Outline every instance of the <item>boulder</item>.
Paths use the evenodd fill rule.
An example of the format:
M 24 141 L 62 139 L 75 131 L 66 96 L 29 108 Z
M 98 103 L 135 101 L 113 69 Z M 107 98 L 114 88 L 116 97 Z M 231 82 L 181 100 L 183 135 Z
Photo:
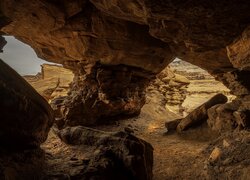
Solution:
M 197 108 L 184 118 L 181 120 L 176 129 L 177 129 L 178 132 L 180 132 L 187 129 L 192 126 L 200 124 L 207 120 L 208 116 L 207 114 L 207 110 L 211 107 L 217 104 L 222 104 L 227 102 L 227 98 L 225 95 L 221 94 L 218 94 L 214 96 L 209 100 L 208 101 Z
M 1 146 L 13 146 L 19 148 L 26 148 L 32 146 L 38 146 L 46 140 L 49 130 L 53 123 L 54 119 L 52 110 L 46 100 L 37 93 L 25 80 L 6 64 L 0 60 L 0 112 L 1 116 L 0 125 L 0 138 Z
M 102 179 L 106 180 L 113 179 L 119 179 L 128 180 L 132 179 L 145 180 L 152 180 L 153 154 L 153 148 L 150 144 L 145 141 L 134 136 L 126 132 L 105 132 L 93 129 L 80 126 L 74 127 L 68 127 L 59 131 L 57 129 L 56 131 L 60 138 L 66 143 L 72 145 L 82 146 L 84 147 L 88 146 L 92 146 L 93 148 L 92 154 L 88 156 L 89 161 L 86 164 L 86 168 L 78 176 L 84 179 Z
M 238 107 L 236 104 L 231 102 L 232 103 L 220 104 L 216 105 L 210 108 L 209 108 L 207 112 L 208 116 L 207 122 L 209 127 L 214 131 L 220 132 L 220 133 L 234 130 L 237 126 L 236 121 L 235 123 L 234 111 L 236 111 Z

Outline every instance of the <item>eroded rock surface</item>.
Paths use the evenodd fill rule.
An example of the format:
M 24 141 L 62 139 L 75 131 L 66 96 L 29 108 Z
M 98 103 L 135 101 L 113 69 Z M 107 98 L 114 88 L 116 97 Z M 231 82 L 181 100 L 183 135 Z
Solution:
M 143 70 L 122 65 L 112 66 L 106 66 L 98 64 L 92 67 L 90 72 L 85 71 L 85 73 L 81 72 L 75 72 L 76 75 L 69 95 L 64 102 L 64 107 L 63 116 L 66 126 L 83 125 L 88 125 L 103 124 L 109 118 L 114 118 L 118 119 L 124 116 L 138 115 L 145 102 L 145 89 L 152 75 L 148 72 Z
M 173 72 L 173 69 L 167 67 L 157 75 L 155 80 L 153 80 L 148 88 L 151 89 L 157 88 L 157 89 L 165 98 L 165 108 L 168 109 L 174 113 L 181 115 L 182 115 L 183 108 L 181 106 L 185 99 L 187 94 L 187 88 L 190 83 L 189 79 L 186 78 L 186 77 L 179 74 Z
M 122 179 L 126 180 L 129 179 L 150 180 L 152 179 L 153 155 L 153 149 L 150 144 L 132 135 L 125 132 L 106 132 L 89 128 L 78 126 L 74 127 L 69 127 L 56 132 L 62 140 L 68 144 L 75 145 L 76 149 L 75 152 L 79 152 L 77 156 L 69 162 L 62 162 L 58 169 L 53 169 L 53 163 L 57 163 L 55 161 L 49 165 L 52 167 L 48 169 L 48 178 L 57 175 L 73 178 L 71 179 L 102 179 L 106 180 L 111 179 Z M 70 166 L 72 160 L 75 161 L 76 167 L 67 167 L 67 163 Z M 77 161 L 78 158 L 82 158 L 85 157 L 83 161 Z
M 110 66 L 125 65 L 131 72 L 135 67 L 151 73 L 157 74 L 176 57 L 192 63 L 206 70 L 231 89 L 235 95 L 240 96 L 250 92 L 246 77 L 249 73 L 248 69 L 249 25 L 249 13 L 250 6 L 248 0 L 212 1 L 172 1 L 156 1 L 151 0 L 129 1 L 106 1 L 86 0 L 81 2 L 76 0 L 59 2 L 60 1 L 36 0 L 31 2 L 27 0 L 18 1 L 4 0 L 0 2 L 1 20 L 1 31 L 6 34 L 11 35 L 28 44 L 35 50 L 38 56 L 50 61 L 63 64 L 67 67 L 73 67 L 74 71 L 80 71 L 87 68 L 92 72 L 96 71 L 96 65 Z M 109 113 L 111 118 L 116 113 L 115 107 L 111 113 L 110 106 L 103 107 Z M 132 111 L 138 111 L 137 104 Z M 82 64 L 79 66 L 72 66 L 72 64 Z M 140 82 L 137 88 L 141 89 Z M 94 83 L 91 88 L 95 90 Z
M 2 146 L 7 145 L 16 146 L 20 148 L 30 146 L 38 146 L 46 140 L 48 132 L 54 121 L 54 117 L 53 112 L 51 108 L 43 97 L 38 94 L 25 80 L 7 65 L 2 61 L 0 61 L 0 91 L 1 101 L 0 106 L 1 116 L 0 137 Z

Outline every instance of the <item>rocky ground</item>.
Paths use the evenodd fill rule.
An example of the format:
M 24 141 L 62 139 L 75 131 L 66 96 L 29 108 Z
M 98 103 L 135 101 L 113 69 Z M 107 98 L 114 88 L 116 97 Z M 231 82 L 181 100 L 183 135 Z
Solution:
M 176 62 L 171 64 L 170 68 L 165 69 L 151 84 L 147 89 L 147 100 L 138 117 L 118 121 L 109 125 L 105 125 L 94 127 L 97 129 L 109 132 L 123 131 L 133 134 L 142 139 L 150 143 L 154 149 L 154 157 L 153 176 L 155 180 L 170 179 L 212 179 L 234 177 L 233 179 L 246 179 L 249 172 L 249 149 L 248 141 L 250 134 L 248 131 L 229 135 L 225 134 L 221 136 L 217 133 L 213 132 L 208 128 L 206 123 L 199 127 L 190 129 L 181 133 L 172 132 L 168 132 L 164 124 L 168 121 L 174 120 L 183 117 L 217 93 L 223 93 L 232 99 L 228 89 L 218 82 L 213 79 L 210 75 L 194 66 L 188 65 L 182 62 Z M 46 162 L 53 178 L 66 179 L 70 177 L 78 177 L 83 170 L 84 164 L 89 161 L 88 156 L 93 149 L 85 146 L 81 147 L 70 146 L 65 144 L 56 136 L 54 130 L 50 131 L 48 139 L 42 146 L 46 153 Z M 25 77 L 38 91 L 42 95 L 50 99 L 61 95 L 64 96 L 68 89 L 69 85 L 67 85 L 72 77 L 68 70 L 64 70 L 60 67 L 44 65 L 42 75 L 36 76 L 35 78 Z M 62 69 L 60 73 L 53 74 L 53 68 Z M 58 79 L 58 74 L 63 78 Z M 238 172 L 242 175 L 237 176 Z M 65 76 L 68 76 L 65 81 Z

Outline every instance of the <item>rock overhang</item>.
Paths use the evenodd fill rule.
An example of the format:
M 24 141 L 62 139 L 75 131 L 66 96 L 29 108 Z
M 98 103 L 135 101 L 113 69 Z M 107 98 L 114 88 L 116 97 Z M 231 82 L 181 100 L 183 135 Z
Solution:
M 116 65 L 121 64 L 142 68 L 151 72 L 158 73 L 177 56 L 182 59 L 195 64 L 213 73 L 220 69 L 224 71 L 228 71 L 232 68 L 239 68 L 238 64 L 232 63 L 232 49 L 230 44 L 236 39 L 240 37 L 242 32 L 246 29 L 249 24 L 250 16 L 248 12 L 250 8 L 249 2 L 245 0 L 237 1 L 233 0 L 227 1 L 175 1 L 158 1 L 146 0 L 126 1 L 122 0 L 118 1 L 98 1 L 94 0 L 88 1 L 64 1 L 60 2 L 56 1 L 37 0 L 31 2 L 26 0 L 18 1 L 5 0 L 0 2 L 2 15 L 8 18 L 11 22 L 0 29 L 1 31 L 14 36 L 20 40 L 32 46 L 38 55 L 44 59 L 57 63 L 66 64 L 70 61 L 77 61 L 87 63 L 94 63 L 98 61 L 104 64 Z

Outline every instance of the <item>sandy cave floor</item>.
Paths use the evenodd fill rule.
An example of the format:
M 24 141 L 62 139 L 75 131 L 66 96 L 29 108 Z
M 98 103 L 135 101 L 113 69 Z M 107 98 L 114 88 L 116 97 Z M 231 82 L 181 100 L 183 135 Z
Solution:
M 208 158 L 201 152 L 207 147 L 210 140 L 214 138 L 210 136 L 211 133 L 207 132 L 207 128 L 203 127 L 196 129 L 190 130 L 182 134 L 172 133 L 167 133 L 167 130 L 164 125 L 167 120 L 172 120 L 180 117 L 168 111 L 161 106 L 158 98 L 160 95 L 156 92 L 152 92 L 148 99 L 148 101 L 142 110 L 141 114 L 137 117 L 125 120 L 121 120 L 116 122 L 111 125 L 99 126 L 95 128 L 105 131 L 118 131 L 127 128 L 133 131 L 134 134 L 152 144 L 154 148 L 154 166 L 153 171 L 155 180 L 170 179 L 190 179 L 197 178 L 202 179 L 202 175 L 205 167 L 204 161 Z M 64 172 L 65 169 L 74 171 L 81 170 L 81 165 L 84 160 L 88 158 L 88 153 L 92 150 L 88 147 L 80 149 L 77 147 L 65 145 L 53 132 L 50 132 L 48 140 L 43 144 L 42 148 L 45 150 L 49 167 L 48 165 L 49 170 L 54 171 L 52 170 Z M 78 172 L 70 172 L 74 174 Z

